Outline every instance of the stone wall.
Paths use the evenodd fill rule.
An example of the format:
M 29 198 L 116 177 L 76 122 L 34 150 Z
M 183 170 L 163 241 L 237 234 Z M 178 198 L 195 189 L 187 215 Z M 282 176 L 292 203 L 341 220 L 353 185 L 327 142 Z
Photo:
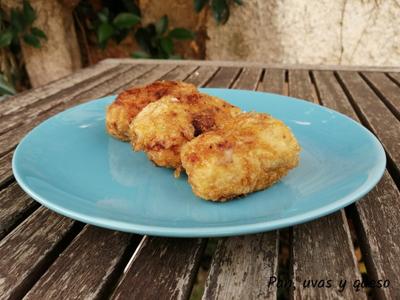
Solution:
M 353 65 L 400 65 L 400 1 L 396 0 L 245 0 L 243 7 L 234 6 L 230 18 L 226 26 L 217 26 L 211 18 L 208 19 L 207 28 L 209 39 L 206 44 L 206 59 L 262 61 L 269 63 L 298 64 L 330 64 Z
M 139 0 L 140 6 L 147 21 L 154 21 L 164 14 L 169 14 L 172 26 L 183 26 L 200 32 L 197 43 L 179 45 L 186 57 L 203 58 L 214 60 L 240 60 L 287 64 L 322 64 L 400 66 L 400 0 L 243 0 L 243 6 L 231 5 L 231 15 L 227 24 L 218 26 L 210 14 L 195 15 L 192 0 Z

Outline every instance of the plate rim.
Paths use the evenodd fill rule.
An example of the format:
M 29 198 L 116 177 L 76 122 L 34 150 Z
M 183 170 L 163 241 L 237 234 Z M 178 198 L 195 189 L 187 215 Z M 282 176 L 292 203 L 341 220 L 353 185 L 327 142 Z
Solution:
M 201 227 L 196 226 L 184 227 L 170 227 L 166 226 L 137 224 L 130 222 L 114 220 L 102 217 L 96 217 L 75 211 L 53 203 L 38 194 L 26 184 L 19 173 L 17 163 L 20 149 L 27 138 L 36 130 L 59 115 L 66 112 L 88 104 L 94 101 L 98 101 L 115 98 L 115 94 L 90 100 L 84 103 L 77 105 L 58 113 L 42 122 L 29 131 L 20 141 L 13 154 L 12 161 L 12 168 L 13 174 L 17 182 L 24 191 L 36 201 L 52 211 L 81 222 L 109 229 L 145 235 L 172 237 L 182 237 L 189 238 L 233 236 L 270 231 L 308 222 L 322 217 L 338 211 L 346 206 L 359 200 L 375 187 L 382 177 L 386 169 L 386 155 L 383 146 L 375 135 L 368 129 L 351 118 L 341 113 L 330 108 L 297 98 L 271 93 L 250 90 L 217 88 L 199 88 L 202 92 L 227 90 L 248 93 L 258 93 L 282 97 L 294 101 L 300 101 L 310 106 L 314 106 L 340 115 L 357 126 L 361 130 L 365 132 L 373 143 L 378 155 L 376 166 L 379 171 L 374 173 L 372 177 L 367 180 L 366 184 L 349 194 L 321 207 L 302 213 L 272 221 L 255 222 L 250 224 L 229 225 Z

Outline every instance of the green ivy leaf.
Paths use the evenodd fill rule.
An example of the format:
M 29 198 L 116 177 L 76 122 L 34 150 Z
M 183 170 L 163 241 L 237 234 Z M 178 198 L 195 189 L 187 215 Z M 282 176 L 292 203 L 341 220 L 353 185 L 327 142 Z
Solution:
M 183 28 L 176 28 L 172 30 L 171 30 L 169 34 L 169 37 L 174 39 L 183 40 L 189 40 L 194 38 L 194 33 L 191 31 L 187 29 Z
M 201 11 L 208 2 L 210 0 L 194 0 L 194 8 L 197 13 Z
M 235 3 L 239 5 L 243 5 L 243 1 L 241 0 L 234 0 Z
M 126 28 L 130 28 L 140 22 L 140 17 L 132 13 L 120 13 L 114 18 L 113 23 L 117 28 L 122 29 Z
M 225 24 L 227 21 L 229 17 L 229 7 L 226 1 L 227 0 L 212 0 L 211 4 L 212 12 L 213 10 L 214 19 L 220 24 Z
M 158 35 L 163 35 L 166 31 L 168 27 L 168 18 L 165 14 L 155 25 L 156 31 Z
M 98 42 L 102 48 L 104 48 L 108 40 L 110 39 L 114 32 L 114 28 L 108 23 L 101 23 L 101 24 L 98 28 L 97 32 Z
M 3 75 L 1 76 L 0 77 L 0 94 L 3 95 L 14 95 L 16 92 L 14 86 L 5 80 L 5 76 Z
M 169 57 L 172 53 L 174 49 L 174 45 L 172 39 L 169 37 L 163 37 L 165 38 L 161 38 L 160 43 L 161 48 L 165 53 Z
M 23 39 L 25 42 L 26 43 L 36 48 L 40 48 L 41 47 L 39 39 L 34 35 L 29 33 L 27 33 L 23 35 Z
M 36 13 L 29 2 L 30 1 L 24 0 L 23 3 L 23 11 L 22 9 L 23 19 L 24 25 L 27 26 L 31 25 L 36 18 Z
M 12 41 L 13 37 L 13 35 L 11 31 L 10 30 L 6 30 L 6 31 L 0 33 L 0 48 L 6 47 L 10 45 Z
M 134 58 L 146 58 L 146 59 L 151 57 L 148 53 L 141 51 L 138 51 L 134 52 L 131 56 Z
M 11 9 L 10 16 L 10 22 L 11 26 L 16 33 L 23 31 L 25 28 L 25 27 L 22 20 L 23 16 L 15 9 Z
M 47 37 L 45 33 L 40 29 L 36 27 L 32 27 L 31 29 L 31 33 L 37 37 L 43 39 L 47 40 Z
M 106 23 L 108 22 L 109 12 L 108 8 L 106 8 L 102 9 L 100 12 L 99 11 L 97 15 L 99 19 L 102 23 Z

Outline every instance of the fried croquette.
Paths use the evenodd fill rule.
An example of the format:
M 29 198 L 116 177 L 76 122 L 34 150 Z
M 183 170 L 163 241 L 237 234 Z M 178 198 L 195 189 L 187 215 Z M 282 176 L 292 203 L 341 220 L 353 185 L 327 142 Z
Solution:
M 182 146 L 181 153 L 181 162 L 188 176 L 188 179 L 194 193 L 203 199 L 215 201 L 223 201 L 266 188 L 277 182 L 299 163 L 300 147 L 290 129 L 281 121 L 263 113 L 243 113 L 226 123 L 223 129 L 207 132 L 199 136 Z
M 150 159 L 158 166 L 176 168 L 178 174 L 181 167 L 180 152 L 183 145 L 197 136 L 205 132 L 222 128 L 223 124 L 236 115 L 240 113 L 240 109 L 218 98 L 196 92 L 188 95 L 182 95 L 178 97 L 168 96 L 164 97 L 159 100 L 148 105 L 135 117 L 130 125 L 129 135 L 134 151 L 144 151 Z
M 107 109 L 106 116 L 106 127 L 109 134 L 118 139 L 125 141 L 129 141 L 129 134 L 128 136 L 129 125 L 135 116 L 145 107 L 150 103 L 158 100 L 164 96 L 169 95 L 177 97 L 197 92 L 197 89 L 194 85 L 182 82 L 170 81 L 157 81 L 146 86 L 132 88 L 121 93 Z

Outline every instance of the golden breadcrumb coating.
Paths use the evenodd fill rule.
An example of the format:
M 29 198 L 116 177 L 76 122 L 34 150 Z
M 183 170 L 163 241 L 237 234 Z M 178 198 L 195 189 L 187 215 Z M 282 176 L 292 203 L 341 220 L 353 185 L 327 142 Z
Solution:
M 225 124 L 224 129 L 204 133 L 182 146 L 181 153 L 181 161 L 193 190 L 196 195 L 207 200 L 218 201 L 223 201 L 269 187 L 287 174 L 292 168 L 296 167 L 299 161 L 300 147 L 290 129 L 281 121 L 263 113 L 243 113 Z
M 129 134 L 134 151 L 142 151 L 146 152 L 150 160 L 159 166 L 175 168 L 179 171 L 181 167 L 180 155 L 181 147 L 196 136 L 205 132 L 218 129 L 229 119 L 240 113 L 240 109 L 220 99 L 205 94 L 197 93 L 177 97 L 169 96 L 164 97 L 159 100 L 148 105 L 131 121 Z
M 106 116 L 106 127 L 109 134 L 118 139 L 125 141 L 129 141 L 128 131 L 129 129 L 129 125 L 134 117 L 145 107 L 150 103 L 158 100 L 164 96 L 169 95 L 178 97 L 187 94 L 191 94 L 197 92 L 197 89 L 194 85 L 182 82 L 170 81 L 157 81 L 146 86 L 132 88 L 121 93 L 107 109 Z

